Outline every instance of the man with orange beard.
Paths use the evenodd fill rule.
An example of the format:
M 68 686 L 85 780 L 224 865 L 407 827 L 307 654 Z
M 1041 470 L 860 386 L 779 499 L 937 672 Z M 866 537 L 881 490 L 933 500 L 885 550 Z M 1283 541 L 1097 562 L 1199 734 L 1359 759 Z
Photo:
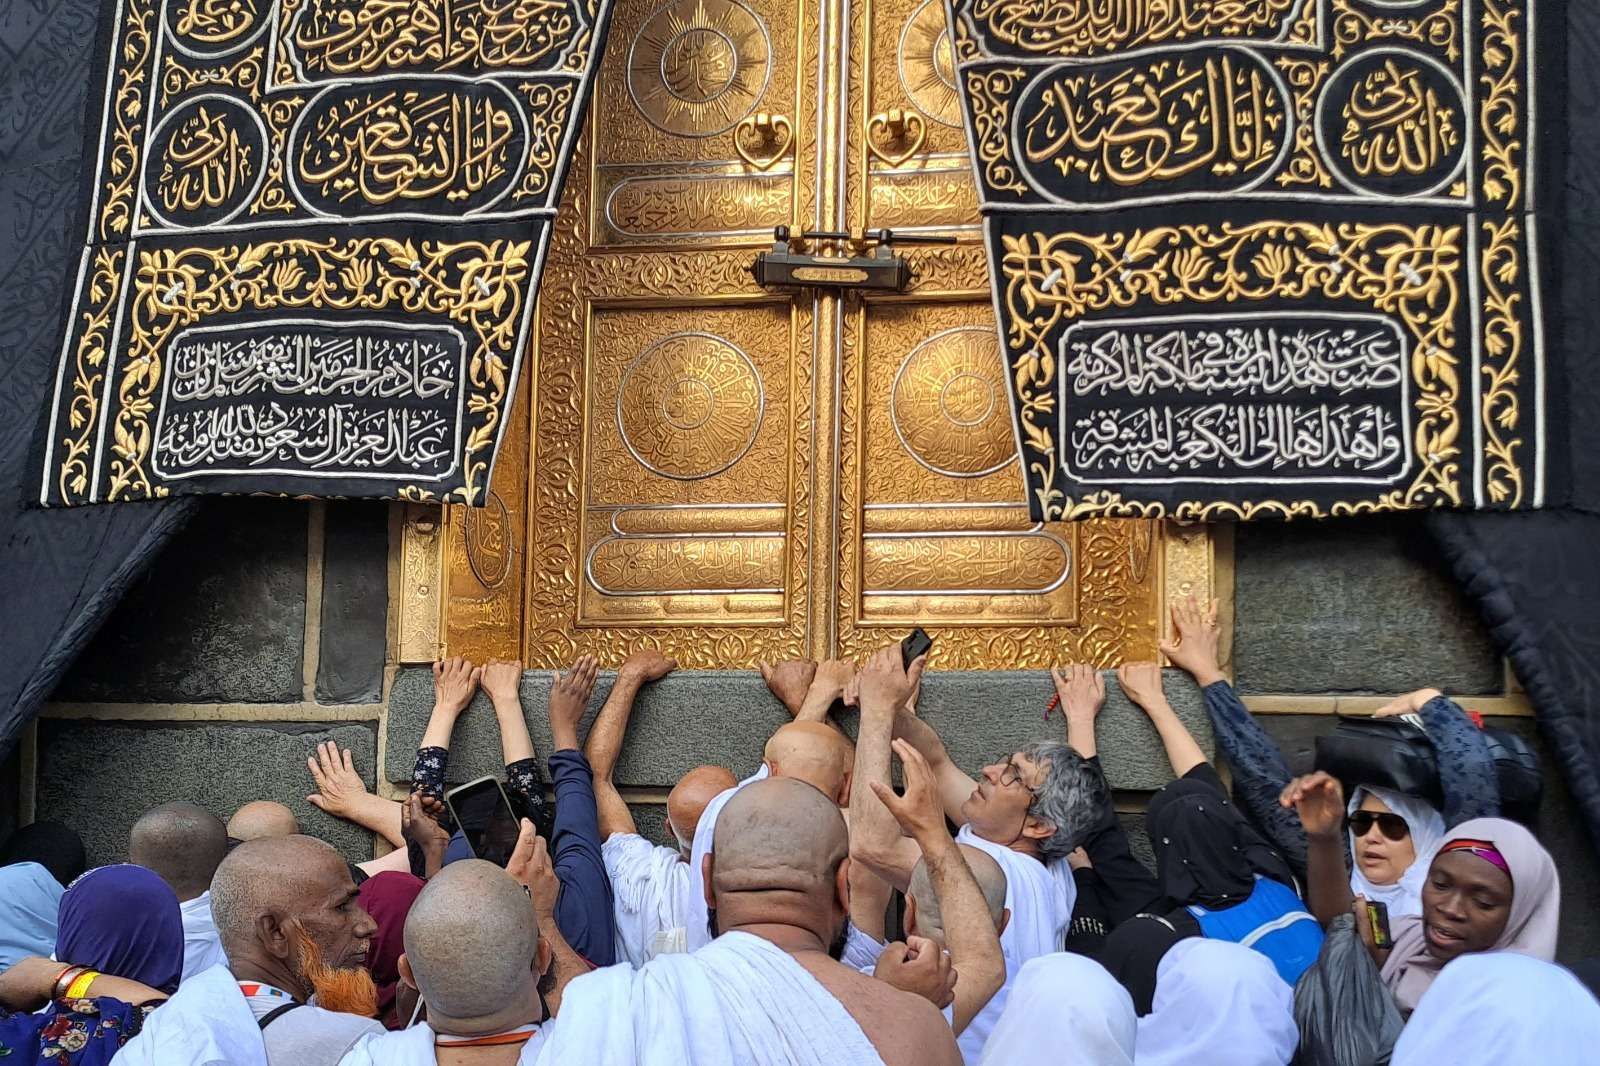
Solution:
M 341 856 L 327 844 L 304 835 L 259 839 L 240 845 L 219 866 L 211 886 L 211 906 L 227 961 L 185 981 L 162 1011 L 167 1013 L 121 1049 L 116 1066 L 182 1063 L 246 1066 L 333 1066 L 364 1036 L 385 1031 L 376 1020 L 377 990 L 363 962 L 377 925 L 359 904 L 357 889 Z

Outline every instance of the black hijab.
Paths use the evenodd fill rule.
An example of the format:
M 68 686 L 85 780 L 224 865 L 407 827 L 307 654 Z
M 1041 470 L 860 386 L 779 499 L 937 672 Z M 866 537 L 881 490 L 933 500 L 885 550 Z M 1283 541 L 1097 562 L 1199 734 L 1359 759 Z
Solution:
M 1215 786 L 1204 780 L 1185 777 L 1159 790 L 1148 805 L 1147 826 L 1158 864 L 1157 877 L 1173 908 L 1197 904 L 1214 909 L 1233 906 L 1253 893 L 1256 873 L 1294 889 L 1295 881 L 1285 861 Z
M 1129 992 L 1139 1017 L 1152 1013 L 1160 960 L 1173 945 L 1193 933 L 1181 930 L 1166 918 L 1148 914 L 1138 914 L 1119 925 L 1107 938 L 1098 958 L 1103 967 Z

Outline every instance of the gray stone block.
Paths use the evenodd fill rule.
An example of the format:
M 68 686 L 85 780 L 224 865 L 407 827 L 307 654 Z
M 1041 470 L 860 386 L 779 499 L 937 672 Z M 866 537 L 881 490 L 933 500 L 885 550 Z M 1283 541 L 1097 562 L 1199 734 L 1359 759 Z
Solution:
M 1241 523 L 1236 531 L 1234 669 L 1240 691 L 1256 693 L 1394 693 L 1434 685 L 1448 692 L 1492 694 L 1503 688 L 1500 660 L 1482 624 L 1450 578 L 1419 519 L 1391 518 L 1296 523 Z
M 292 702 L 301 700 L 305 615 L 307 508 L 303 502 L 260 499 L 208 499 L 111 615 L 102 630 L 67 673 L 54 698 L 58 700 L 122 702 Z
M 725 765 L 741 776 L 756 769 L 767 738 L 789 718 L 755 671 L 680 671 L 641 691 L 616 772 L 618 786 L 671 787 L 686 770 L 705 763 Z M 931 673 L 924 681 L 918 713 L 941 733 L 955 762 L 971 772 L 1007 756 L 1032 739 L 1065 737 L 1065 724 L 1058 712 L 1046 723 L 1042 712 L 1053 690 L 1048 673 L 1027 671 L 957 672 Z M 1102 761 L 1113 789 L 1153 790 L 1171 779 L 1171 772 L 1157 734 L 1145 715 L 1123 698 L 1113 678 L 1096 733 Z M 432 678 L 426 667 L 400 671 L 391 690 L 385 772 L 390 781 L 407 781 L 432 705 Z M 498 729 L 489 701 L 480 694 L 456 725 L 448 776 L 453 781 L 463 781 L 501 769 Z M 1170 701 L 1208 753 L 1214 741 L 1199 691 L 1181 672 L 1167 671 L 1166 688 Z M 547 705 L 552 673 L 541 671 L 525 674 L 520 693 L 537 751 L 550 752 Z M 580 735 L 584 734 L 607 696 L 614 674 L 600 678 Z M 844 725 L 853 732 L 856 717 L 848 714 Z
M 80 831 L 93 864 L 126 860 L 128 831 L 141 812 L 163 803 L 184 799 L 199 804 L 226 821 L 240 805 L 259 798 L 285 802 L 297 815 L 303 832 L 328 841 L 354 862 L 372 858 L 372 834 L 316 810 L 304 798 L 314 790 L 305 762 L 316 744 L 329 739 L 349 749 L 370 786 L 374 779 L 376 729 L 366 724 L 288 723 L 181 723 L 154 725 L 45 718 L 40 721 L 37 808 L 40 817 L 60 819 Z
M 676 848 L 676 842 L 671 831 L 667 825 L 667 812 L 665 803 L 630 803 L 629 807 L 639 835 L 660 846 Z
M 381 698 L 385 660 L 388 589 L 388 505 L 370 501 L 329 501 L 326 506 L 319 656 L 314 695 L 319 703 L 373 703 Z

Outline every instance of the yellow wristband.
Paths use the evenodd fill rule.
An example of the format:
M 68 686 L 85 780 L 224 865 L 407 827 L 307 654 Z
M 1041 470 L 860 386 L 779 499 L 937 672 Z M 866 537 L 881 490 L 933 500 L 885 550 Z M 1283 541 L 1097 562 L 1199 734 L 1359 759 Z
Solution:
M 101 975 L 98 971 L 85 970 L 72 981 L 67 990 L 66 994 L 63 998 L 71 1000 L 85 998 L 93 981 Z

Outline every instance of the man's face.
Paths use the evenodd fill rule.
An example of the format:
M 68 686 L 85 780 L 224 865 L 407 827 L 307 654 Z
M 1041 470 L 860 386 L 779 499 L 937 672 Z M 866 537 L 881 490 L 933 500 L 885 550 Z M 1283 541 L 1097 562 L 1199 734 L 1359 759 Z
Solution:
M 364 967 L 371 939 L 377 931 L 377 924 L 360 904 L 357 889 L 344 862 L 331 852 L 324 861 L 319 859 L 318 868 L 300 899 L 294 915 L 325 966 L 334 970 Z
M 1033 791 L 1043 779 L 1045 769 L 1022 752 L 1016 752 L 1003 760 L 984 767 L 980 775 L 978 786 L 963 803 L 961 813 L 976 834 L 992 842 L 1009 844 L 1021 837 L 1033 799 Z

